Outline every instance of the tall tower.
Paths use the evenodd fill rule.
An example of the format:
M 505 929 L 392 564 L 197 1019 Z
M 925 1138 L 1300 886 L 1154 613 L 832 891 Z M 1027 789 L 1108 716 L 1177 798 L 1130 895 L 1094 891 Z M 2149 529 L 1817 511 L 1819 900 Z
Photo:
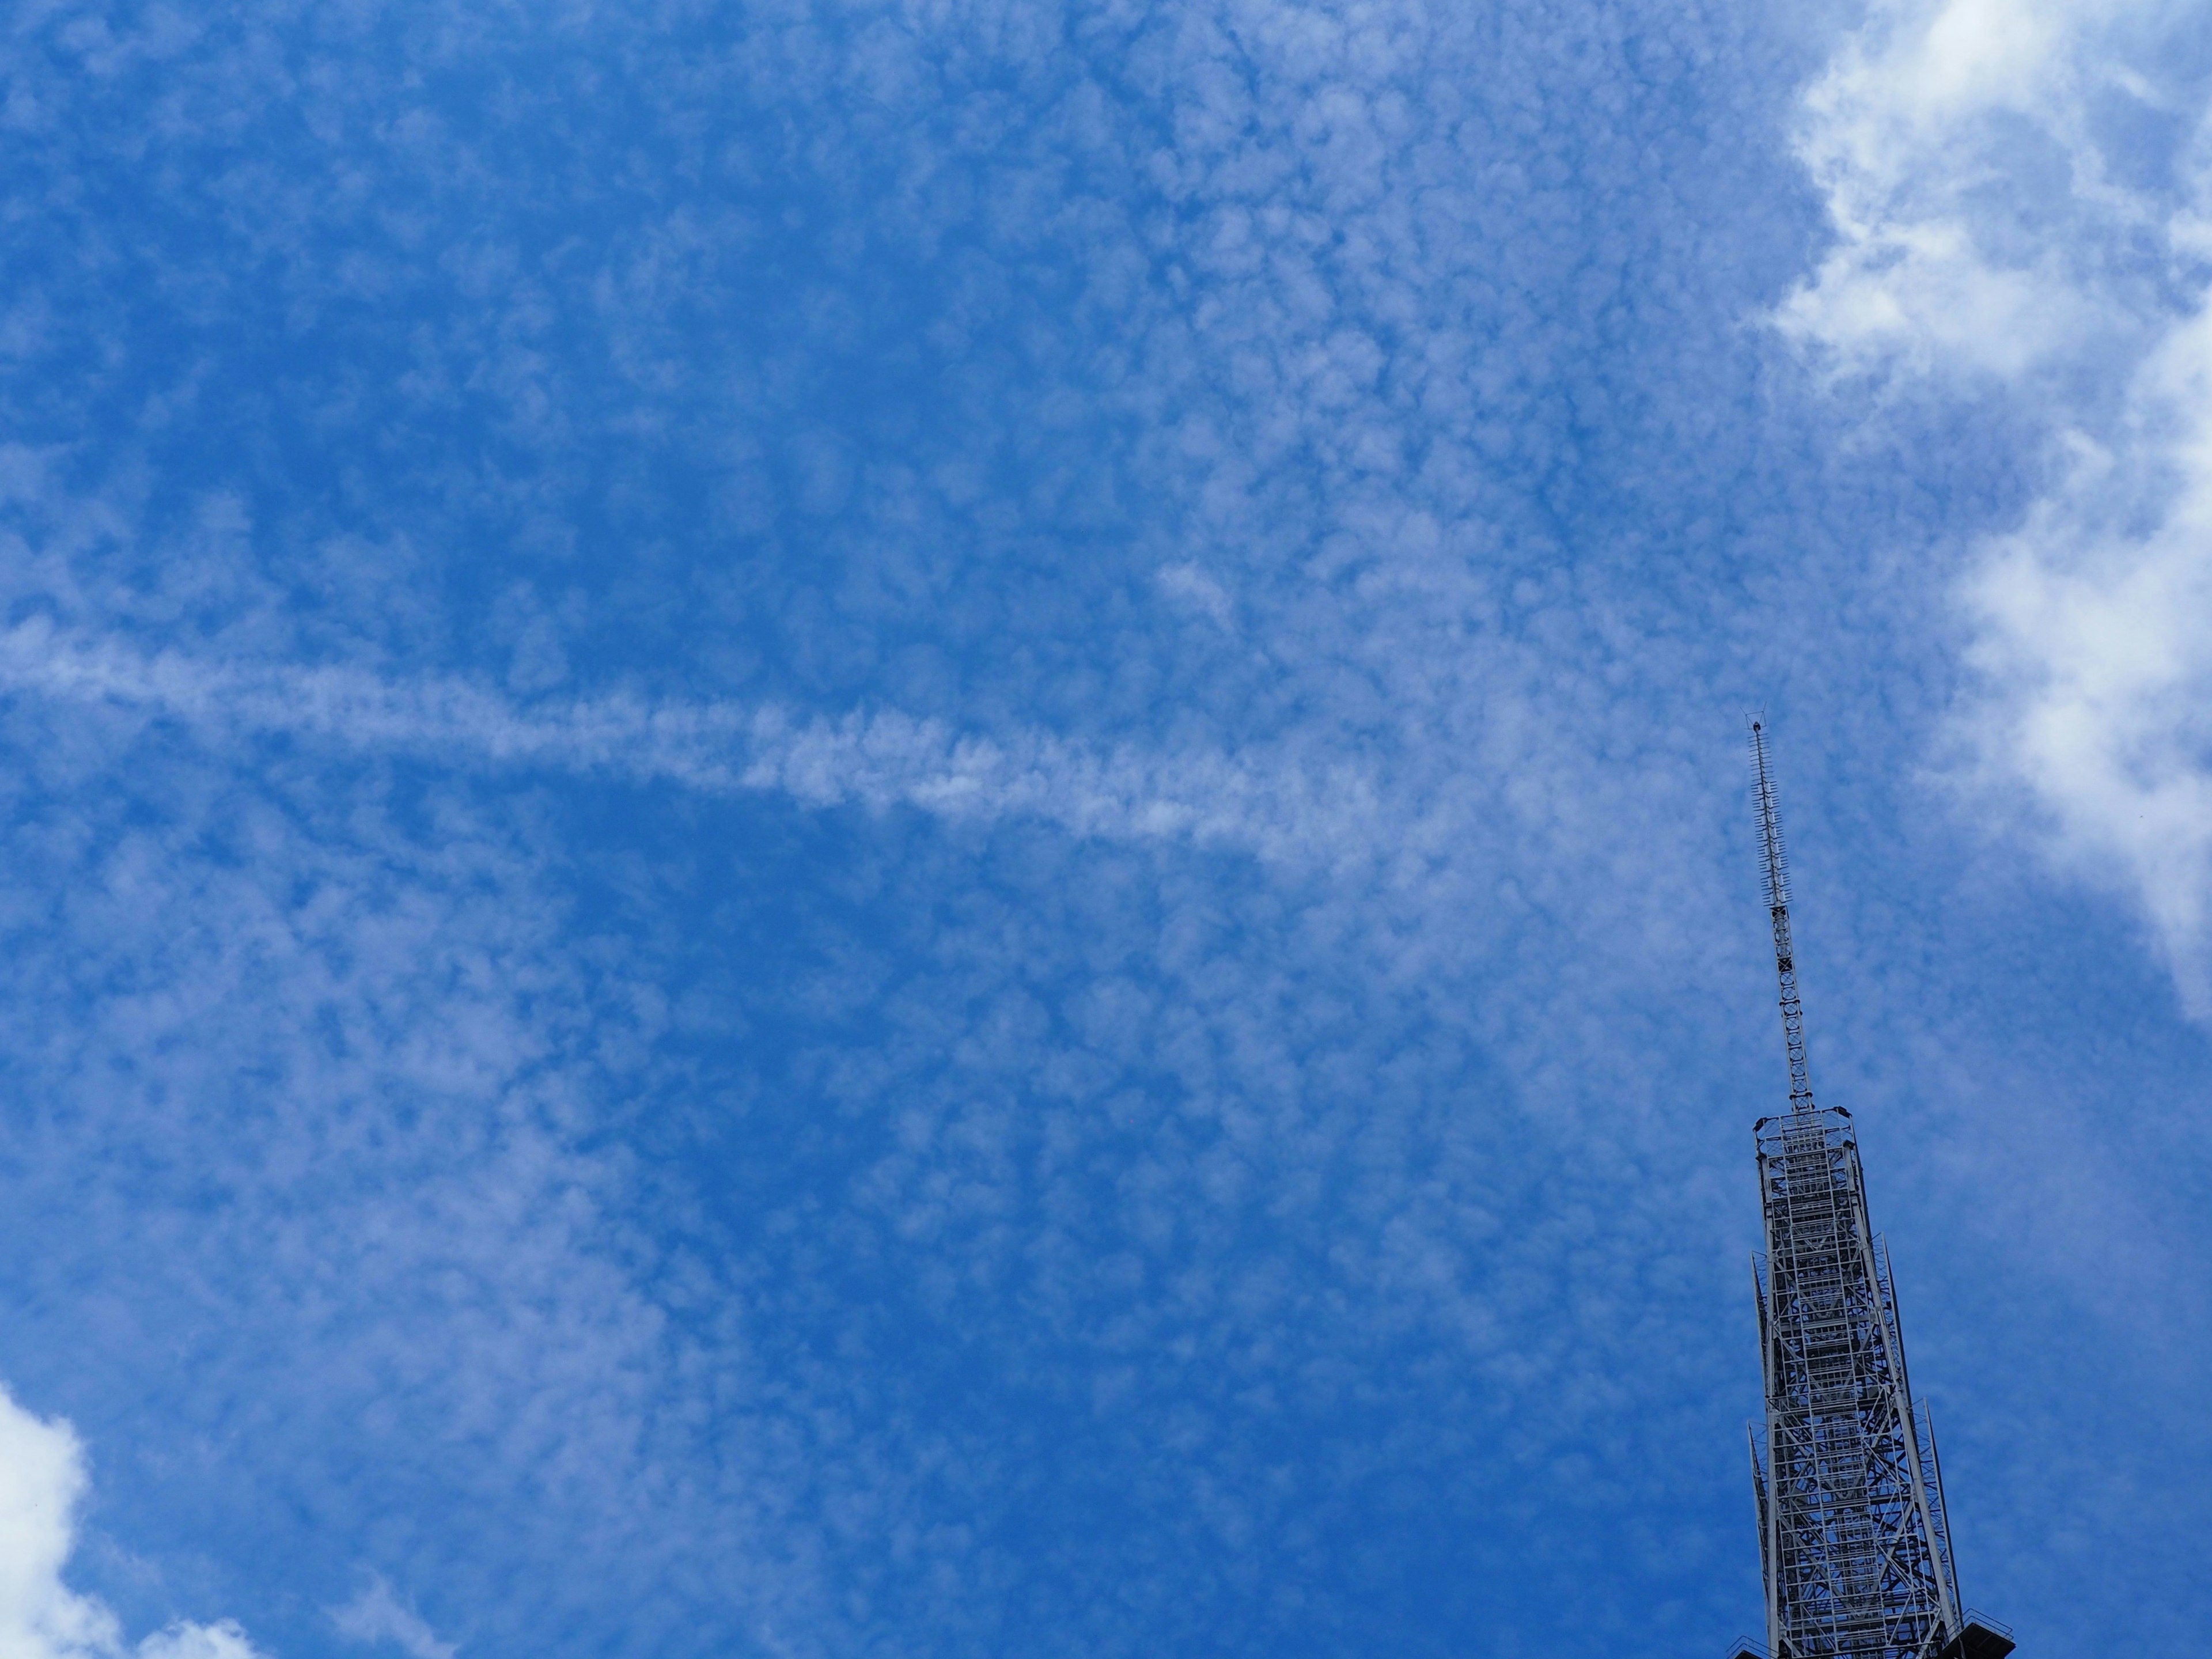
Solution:
M 1816 1107 L 1809 1083 L 1790 930 L 1788 866 L 1763 720 L 1753 721 L 1749 737 L 1790 1087 L 1789 1111 L 1754 1126 L 1766 1251 L 1754 1261 L 1765 1398 L 1765 1437 L 1753 1430 L 1751 1451 L 1763 1558 L 1767 1637 L 1772 1659 L 2002 1659 L 2014 1645 L 2001 1626 L 1961 1610 L 1931 1421 L 1911 1395 L 1887 1246 L 1870 1229 L 1855 1127 L 1847 1111 Z

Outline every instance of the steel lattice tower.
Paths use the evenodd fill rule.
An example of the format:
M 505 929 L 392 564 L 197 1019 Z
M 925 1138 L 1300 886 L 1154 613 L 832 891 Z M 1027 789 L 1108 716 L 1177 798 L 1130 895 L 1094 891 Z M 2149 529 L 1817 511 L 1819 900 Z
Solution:
M 1752 1464 L 1761 1538 L 1767 1631 L 1772 1659 L 2002 1659 L 2014 1646 L 2002 1627 L 1961 1610 L 1931 1421 L 1911 1398 L 1887 1248 L 1870 1228 L 1856 1131 L 1847 1111 L 1816 1107 L 1808 1078 L 1790 928 L 1789 871 L 1763 721 L 1752 722 L 1749 738 L 1790 1085 L 1789 1112 L 1754 1126 L 1766 1251 L 1754 1261 L 1765 1395 L 1765 1437 L 1752 1431 Z

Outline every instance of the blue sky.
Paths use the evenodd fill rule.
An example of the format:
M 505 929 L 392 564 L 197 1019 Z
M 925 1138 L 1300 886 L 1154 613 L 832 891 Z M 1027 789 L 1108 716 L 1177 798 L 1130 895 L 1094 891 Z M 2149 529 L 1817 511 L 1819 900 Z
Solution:
M 1493 7 L 1233 1 L 197 7 L 22 5 L 0 40 L 0 1645 L 36 1659 L 494 1655 L 1713 1655 L 1760 1620 L 1743 1423 L 1758 1411 L 1750 1123 L 1785 1098 L 1741 749 L 1746 710 L 1771 714 L 1792 843 L 1814 1087 L 1855 1114 L 1944 1457 L 1964 1589 L 2045 1655 L 2192 1640 L 2208 1619 L 2212 895 L 2212 33 L 2199 6 L 2035 0 Z

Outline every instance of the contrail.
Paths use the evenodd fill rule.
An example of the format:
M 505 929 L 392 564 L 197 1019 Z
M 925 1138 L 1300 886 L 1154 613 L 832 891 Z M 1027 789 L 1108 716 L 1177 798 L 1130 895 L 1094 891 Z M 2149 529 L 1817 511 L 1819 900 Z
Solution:
M 951 821 L 981 822 L 1024 816 L 1052 822 L 1079 836 L 1121 841 L 1175 841 L 1241 849 L 1273 862 L 1327 863 L 1374 849 L 1382 816 L 1373 781 L 1351 766 L 1261 765 L 1212 750 L 1153 752 L 1127 745 L 1098 748 L 1034 732 L 982 736 L 891 709 L 801 717 L 776 704 L 665 702 L 625 694 L 526 706 L 461 677 L 390 678 L 356 666 L 208 659 L 167 651 L 149 655 L 111 637 L 78 633 L 36 618 L 0 635 L 0 690 L 157 714 L 210 733 L 281 732 L 347 748 L 416 754 L 457 764 L 536 768 L 670 782 L 708 793 L 780 793 L 810 806 L 911 807 Z

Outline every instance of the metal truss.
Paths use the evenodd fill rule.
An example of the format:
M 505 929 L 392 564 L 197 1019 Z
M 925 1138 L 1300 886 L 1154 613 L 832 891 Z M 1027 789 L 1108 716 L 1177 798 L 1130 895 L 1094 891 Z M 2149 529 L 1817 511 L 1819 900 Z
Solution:
M 1763 860 L 1790 1081 L 1790 1112 L 1759 1121 L 1755 1129 L 1766 1252 L 1754 1261 L 1766 1407 L 1765 1435 L 1752 1432 L 1751 1453 L 1762 1547 L 1771 1659 L 1996 1659 L 2013 1644 L 1990 1621 L 1962 1616 L 1931 1422 L 1912 1402 L 1887 1250 L 1870 1227 L 1856 1132 L 1847 1112 L 1816 1107 L 1808 1076 L 1790 923 L 1788 866 L 1762 721 L 1753 721 L 1750 735 Z
M 1776 1659 L 1936 1659 L 1964 1629 L 1931 1425 L 1911 1400 L 1887 1253 L 1869 1229 L 1856 1135 L 1845 1112 L 1814 1109 L 1760 1121 L 1756 1132 L 1767 1253 L 1755 1266 L 1767 1410 L 1764 1447 L 1753 1435 L 1753 1461 L 1762 1539 L 1770 1642 Z

